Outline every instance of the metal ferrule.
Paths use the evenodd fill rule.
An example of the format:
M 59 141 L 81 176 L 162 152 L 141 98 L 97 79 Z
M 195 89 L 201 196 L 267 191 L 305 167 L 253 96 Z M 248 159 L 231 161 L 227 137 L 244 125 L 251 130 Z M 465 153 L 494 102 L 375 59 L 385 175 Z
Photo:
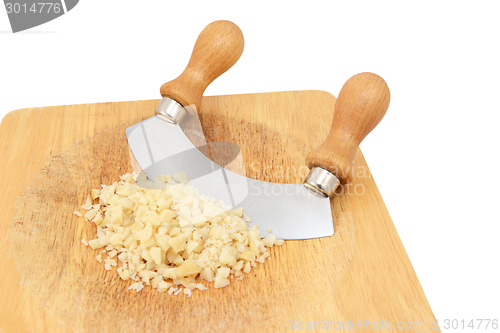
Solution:
M 177 124 L 181 122 L 186 116 L 188 112 L 181 104 L 172 99 L 167 97 L 163 97 L 156 109 L 156 116 L 163 120 L 173 124 Z
M 310 171 L 303 185 L 309 190 L 315 194 L 325 197 L 329 197 L 333 195 L 340 183 L 339 179 L 335 175 L 323 168 L 319 167 L 313 167 Z

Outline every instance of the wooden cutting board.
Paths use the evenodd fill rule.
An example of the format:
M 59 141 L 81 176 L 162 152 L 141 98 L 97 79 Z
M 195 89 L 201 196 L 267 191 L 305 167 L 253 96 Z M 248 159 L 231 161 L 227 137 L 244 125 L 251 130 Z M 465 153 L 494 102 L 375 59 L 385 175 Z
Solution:
M 95 260 L 96 252 L 80 243 L 81 238 L 90 239 L 96 235 L 92 226 L 71 213 L 84 201 L 91 188 L 116 181 L 120 175 L 131 171 L 125 128 L 152 115 L 158 100 L 77 105 L 24 109 L 9 113 L 2 121 L 0 128 L 0 153 L 4 170 L 0 175 L 0 254 L 0 327 L 7 332 L 61 331 L 174 331 L 252 331 L 273 332 L 320 325 L 346 332 L 379 332 L 390 323 L 394 328 L 381 331 L 438 332 L 428 325 L 436 321 L 361 152 L 355 158 L 357 177 L 349 189 L 331 201 L 336 235 L 327 238 L 299 241 L 287 241 L 283 246 L 272 249 L 272 258 L 259 266 L 241 281 L 233 280 L 227 288 L 194 292 L 192 297 L 164 295 L 148 287 L 139 293 L 128 290 L 129 282 L 121 281 L 115 271 L 105 271 L 103 265 Z M 308 170 L 305 166 L 305 154 L 325 139 L 331 123 L 335 97 L 321 90 L 270 93 L 206 97 L 203 102 L 201 119 L 209 141 L 235 142 L 241 147 L 249 176 L 263 180 L 279 182 L 301 182 Z

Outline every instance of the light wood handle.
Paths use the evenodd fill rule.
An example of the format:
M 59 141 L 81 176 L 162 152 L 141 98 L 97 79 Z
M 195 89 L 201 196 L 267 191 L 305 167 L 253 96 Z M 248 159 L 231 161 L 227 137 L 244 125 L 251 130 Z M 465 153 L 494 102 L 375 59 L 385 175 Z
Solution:
M 307 163 L 309 168 L 322 167 L 334 174 L 344 184 L 351 181 L 354 173 L 353 166 L 354 157 L 360 143 L 375 127 L 386 113 L 390 100 L 390 91 L 385 81 L 377 75 L 372 73 L 360 73 L 350 78 L 341 89 L 335 104 L 332 126 L 325 142 L 307 155 Z
M 162 85 L 160 89 L 161 95 L 173 99 L 184 106 L 195 105 L 197 110 L 200 110 L 201 99 L 204 92 L 208 85 L 219 76 L 225 72 L 235 64 L 242 54 L 244 46 L 244 40 L 242 32 L 237 25 L 229 21 L 215 21 L 206 26 L 200 34 L 195 44 L 191 57 L 187 66 L 180 76 L 173 80 Z

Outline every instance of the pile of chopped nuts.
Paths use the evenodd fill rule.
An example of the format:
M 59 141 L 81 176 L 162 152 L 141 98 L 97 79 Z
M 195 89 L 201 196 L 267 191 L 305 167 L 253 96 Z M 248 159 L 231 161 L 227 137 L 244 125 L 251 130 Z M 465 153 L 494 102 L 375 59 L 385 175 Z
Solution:
M 230 282 L 229 277 L 241 279 L 244 273 L 249 273 L 256 265 L 270 258 L 269 247 L 284 244 L 273 235 L 262 238 L 257 225 L 248 230 L 249 219 L 245 216 L 242 208 L 230 210 L 222 203 L 203 195 L 185 182 L 189 180 L 181 175 L 171 177 L 167 176 L 155 179 L 154 183 L 147 181 L 144 175 L 124 174 L 119 181 L 107 186 L 102 184 L 102 189 L 92 189 L 91 195 L 81 207 L 85 211 L 84 215 L 78 210 L 73 213 L 84 218 L 97 226 L 97 238 L 87 241 L 84 238 L 81 242 L 100 252 L 96 255 L 96 261 L 103 262 L 106 270 L 113 270 L 114 266 L 118 275 L 124 280 L 130 279 L 134 281 L 129 288 L 139 292 L 146 285 L 150 285 L 158 291 L 176 295 L 182 292 L 189 297 L 195 289 L 204 290 L 208 288 L 199 281 L 214 282 L 214 288 L 226 287 Z

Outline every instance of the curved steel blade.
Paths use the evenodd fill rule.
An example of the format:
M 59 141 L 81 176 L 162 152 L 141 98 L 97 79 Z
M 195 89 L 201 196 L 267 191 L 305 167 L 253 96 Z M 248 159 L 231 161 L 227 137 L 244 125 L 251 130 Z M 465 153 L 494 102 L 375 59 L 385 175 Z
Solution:
M 158 176 L 168 174 L 172 175 L 180 171 L 184 171 L 190 179 L 190 184 L 202 194 L 212 197 L 231 207 L 243 207 L 246 214 L 252 219 L 250 225 L 258 225 L 262 234 L 266 235 L 269 228 L 276 237 L 283 239 L 304 239 L 330 236 L 334 234 L 330 200 L 313 194 L 301 184 L 287 184 L 271 183 L 248 178 L 232 172 L 213 162 L 197 149 L 184 133 L 178 125 L 170 124 L 156 117 L 152 117 L 138 124 L 128 128 L 126 132 L 130 147 L 140 166 L 152 180 Z
M 190 129 L 182 128 L 177 124 L 171 124 L 154 116 L 141 122 L 131 126 L 125 130 L 129 146 L 140 167 L 143 170 L 155 163 L 169 157 L 196 147 L 201 151 L 208 155 L 208 147 L 198 119 L 196 126 L 196 119 L 190 121 L 191 125 Z M 188 138 L 184 132 L 189 133 L 189 138 Z

